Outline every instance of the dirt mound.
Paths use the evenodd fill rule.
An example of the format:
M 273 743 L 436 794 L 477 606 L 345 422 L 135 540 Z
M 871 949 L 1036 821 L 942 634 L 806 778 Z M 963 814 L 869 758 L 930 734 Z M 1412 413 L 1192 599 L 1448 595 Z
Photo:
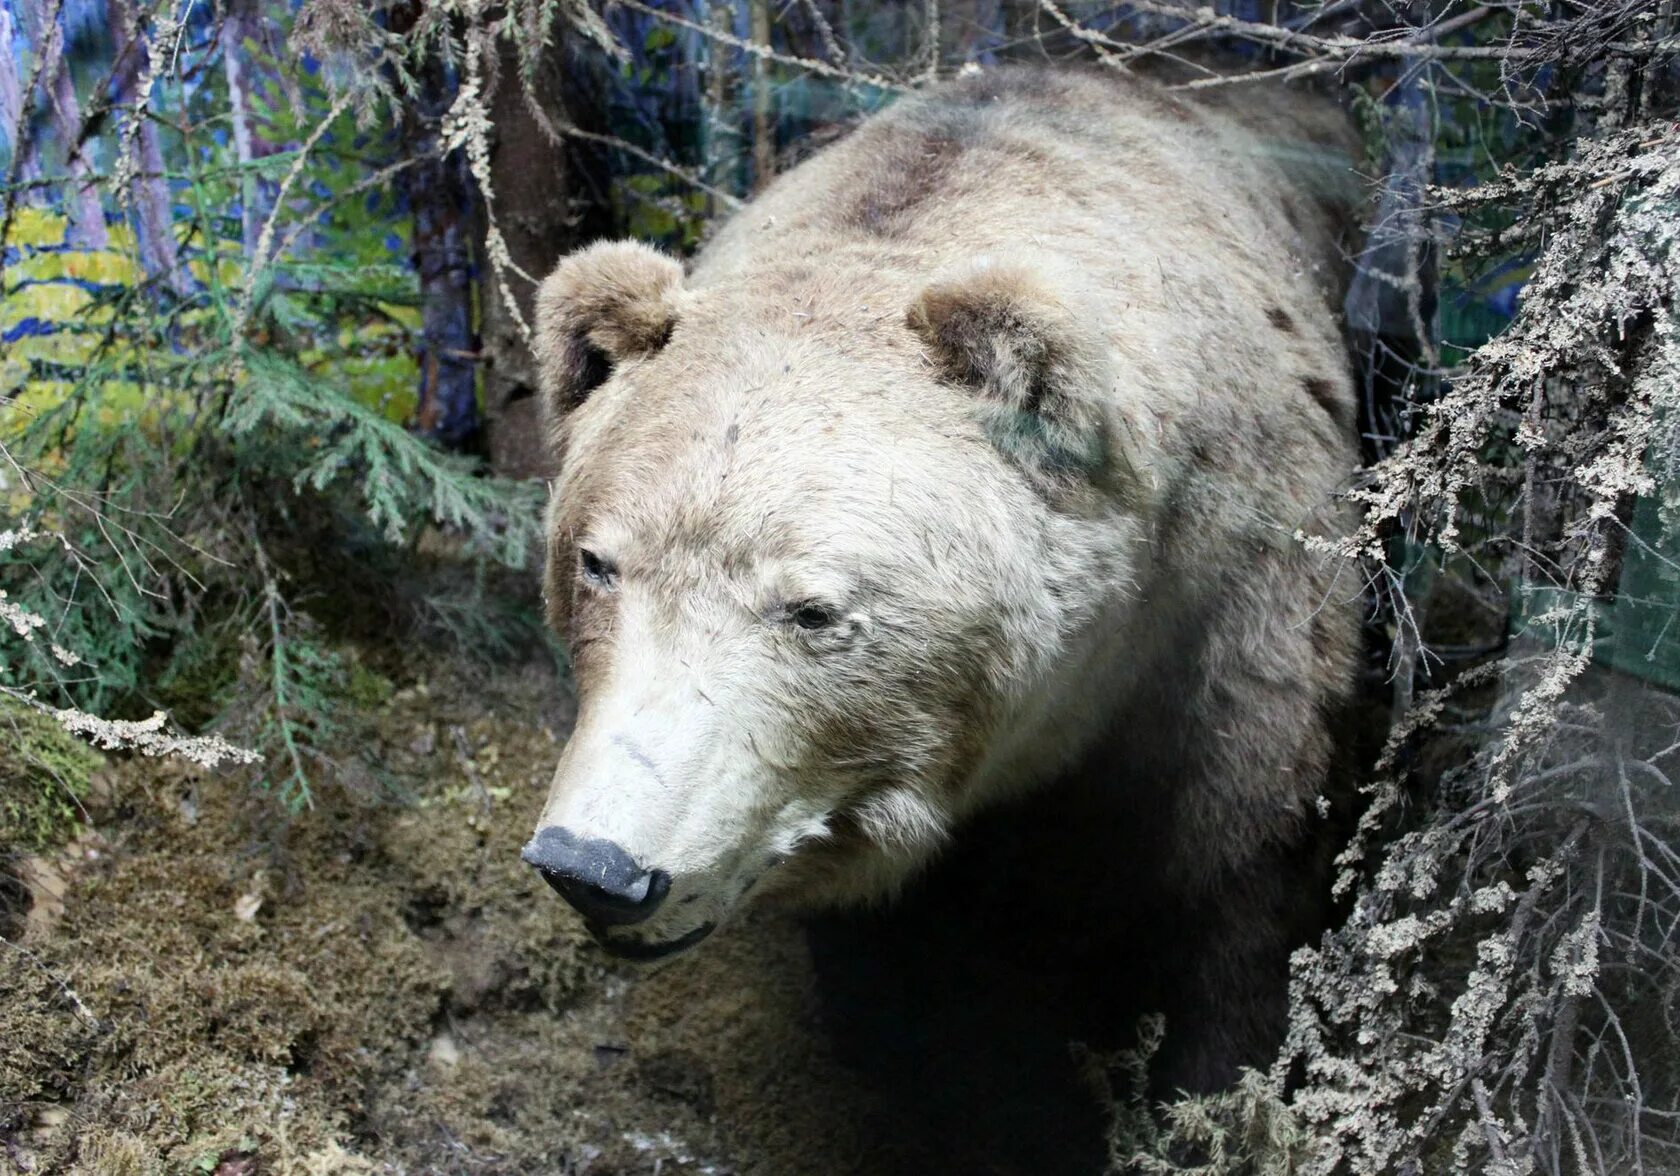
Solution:
M 51 876 L 62 897 L 44 895 L 21 937 L 0 946 L 0 1171 L 91 1173 L 533 1173 L 728 1172 L 772 1174 L 947 1170 L 935 1159 L 888 1153 L 872 1097 L 833 1060 L 821 1032 L 808 951 L 797 925 L 773 915 L 753 916 L 699 953 L 652 974 L 608 961 L 518 857 L 564 730 L 563 689 L 550 671 L 530 666 L 486 680 L 431 666 L 432 681 L 412 681 L 369 714 L 374 741 L 363 749 L 402 802 L 335 787 L 317 795 L 315 809 L 277 826 L 274 806 L 242 779 L 138 759 L 110 765 L 88 803 L 92 822 L 72 845 L 34 860 L 35 877 Z

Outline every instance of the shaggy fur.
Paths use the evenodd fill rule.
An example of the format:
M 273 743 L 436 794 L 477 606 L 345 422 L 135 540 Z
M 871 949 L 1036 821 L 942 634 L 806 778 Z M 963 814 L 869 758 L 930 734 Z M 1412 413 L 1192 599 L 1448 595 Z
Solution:
M 1327 718 L 1351 689 L 1357 589 L 1295 538 L 1343 525 L 1331 495 L 1355 464 L 1354 405 L 1337 323 L 1350 175 L 1346 126 L 1331 106 L 1251 85 L 1236 99 L 1193 104 L 1145 81 L 1090 73 L 999 70 L 910 97 L 780 179 L 724 228 L 688 274 L 639 244 L 600 244 L 564 261 L 540 292 L 538 334 L 550 426 L 562 467 L 550 504 L 549 610 L 574 651 L 582 707 L 541 821 L 613 841 L 673 877 L 671 896 L 653 921 L 608 936 L 654 944 L 724 920 L 751 890 L 775 890 L 820 905 L 891 894 L 975 813 L 1063 777 L 1110 783 L 1119 844 L 1148 845 L 1153 881 L 1215 923 L 1181 977 L 1210 1019 L 1182 1066 L 1189 1082 L 1217 1080 L 1257 1015 L 1232 993 L 1242 973 L 1286 950 L 1274 864 L 1301 854 L 1330 758 Z

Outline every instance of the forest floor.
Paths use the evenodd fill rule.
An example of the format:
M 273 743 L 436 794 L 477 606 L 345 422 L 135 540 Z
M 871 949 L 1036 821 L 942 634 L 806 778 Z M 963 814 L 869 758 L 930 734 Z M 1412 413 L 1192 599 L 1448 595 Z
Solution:
M 651 972 L 609 960 L 519 857 L 569 723 L 567 686 L 546 661 L 493 669 L 425 658 L 389 674 L 388 698 L 360 704 L 354 757 L 379 769 L 381 788 L 319 788 L 311 810 L 287 819 L 242 776 L 135 757 L 114 758 L 97 772 L 75 840 L 9 866 L 28 891 L 15 890 L 0 952 L 0 1173 L 262 1173 L 855 1173 L 976 1170 L 953 1159 L 904 1155 L 872 1095 L 835 1061 L 822 1028 L 807 940 L 789 917 L 756 912 L 693 955 Z

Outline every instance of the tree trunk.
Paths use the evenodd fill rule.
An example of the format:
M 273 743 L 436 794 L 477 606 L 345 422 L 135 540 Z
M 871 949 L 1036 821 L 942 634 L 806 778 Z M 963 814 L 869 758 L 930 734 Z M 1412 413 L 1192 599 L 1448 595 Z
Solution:
M 236 1 L 229 4 L 219 36 L 224 76 L 228 91 L 229 107 L 236 161 L 243 170 L 240 177 L 240 197 L 243 251 L 248 261 L 253 259 L 261 227 L 259 216 L 257 176 L 249 169 L 254 157 L 250 118 L 249 83 L 243 47 L 248 25 L 245 5 Z
M 739 151 L 739 132 L 728 106 L 728 87 L 734 70 L 731 51 L 719 40 L 704 40 L 700 47 L 704 55 L 705 86 L 701 129 L 703 148 L 703 175 L 708 183 L 722 190 L 733 190 Z M 727 0 L 710 0 L 706 5 L 706 22 L 711 29 L 725 36 L 731 32 L 731 7 Z M 711 217 L 718 218 L 726 212 L 715 195 L 708 195 L 708 206 Z
M 762 56 L 754 56 L 752 63 L 753 75 L 753 182 L 755 191 L 762 191 L 775 176 L 775 130 L 772 119 L 771 80 L 768 60 Z M 768 0 L 750 0 L 751 39 L 756 45 L 767 46 L 771 43 L 771 26 Z
M 407 171 L 405 184 L 412 224 L 413 263 L 419 276 L 422 328 L 417 357 L 420 371 L 415 428 L 450 449 L 468 449 L 482 441 L 477 398 L 477 348 L 473 329 L 471 223 L 475 194 L 463 151 L 441 152 L 440 126 L 456 94 L 457 80 L 448 64 L 433 55 L 419 71 L 419 88 L 405 122 L 406 149 L 417 162 Z
M 49 23 L 49 16 L 40 0 L 17 6 L 24 30 L 44 58 L 41 75 L 54 135 L 65 153 L 65 168 L 70 181 L 66 186 L 64 205 L 70 222 L 67 242 L 80 248 L 103 249 L 108 241 L 102 206 L 97 191 L 85 180 L 89 169 L 77 146 L 81 122 L 81 113 L 70 70 L 62 22 Z M 10 44 L 9 33 L 3 43 Z
M 40 177 L 27 119 L 24 113 L 29 98 L 22 93 L 21 62 L 16 54 L 8 52 L 0 60 L 0 132 L 10 140 L 9 147 L 12 157 L 8 179 L 15 183 L 32 181 Z M 8 6 L 0 4 L 0 44 L 10 47 L 14 43 L 13 16 Z M 12 194 L 11 204 L 40 203 L 39 191 L 25 189 Z
M 179 263 L 179 250 L 174 234 L 173 208 L 157 129 L 144 109 L 134 109 L 127 116 L 139 120 L 134 140 L 136 179 L 131 197 L 139 257 L 145 274 L 180 295 L 190 291 L 191 280 Z M 109 10 L 119 59 L 131 43 L 136 43 L 136 71 L 120 74 L 117 80 L 125 91 L 117 96 L 116 106 L 129 101 L 137 78 L 143 75 L 153 48 L 145 39 L 139 24 L 139 14 L 127 0 L 111 0 Z M 161 68 L 158 72 L 159 84 L 164 80 Z
M 587 96 L 583 70 L 570 68 L 565 31 L 557 27 L 532 79 L 533 112 L 519 77 L 516 53 L 504 44 L 489 105 L 494 132 L 490 166 L 495 205 L 480 210 L 479 237 L 483 240 L 487 216 L 494 216 L 515 266 L 538 281 L 545 276 L 562 256 L 587 239 L 608 232 L 605 198 L 582 203 L 571 198 L 585 169 L 558 129 L 570 125 L 593 130 L 595 103 Z M 484 362 L 484 398 L 488 449 L 495 472 L 512 477 L 551 477 L 553 466 L 541 426 L 539 383 L 533 358 L 486 266 L 480 272 L 481 339 Z M 527 324 L 533 323 L 535 287 L 516 274 L 507 274 L 510 290 Z

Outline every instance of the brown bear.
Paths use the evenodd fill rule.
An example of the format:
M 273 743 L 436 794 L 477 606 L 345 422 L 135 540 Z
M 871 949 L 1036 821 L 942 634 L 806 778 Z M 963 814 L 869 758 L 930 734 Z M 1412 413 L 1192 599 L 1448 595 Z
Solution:
M 1359 582 L 1306 541 L 1346 526 L 1334 494 L 1356 465 L 1355 403 L 1338 322 L 1353 179 L 1346 121 L 1333 104 L 1250 82 L 1201 98 L 1116 72 L 1009 68 L 964 77 L 905 98 L 777 180 L 724 226 L 690 267 L 635 242 L 600 243 L 565 258 L 541 287 L 535 338 L 558 473 L 548 512 L 547 610 L 573 657 L 580 711 L 525 858 L 582 914 L 608 952 L 648 960 L 691 948 L 761 893 L 826 907 L 892 896 L 986 811 L 1071 782 L 1104 798 L 1102 816 L 1067 817 L 1082 846 L 1079 884 L 1197 920 L 1167 984 L 1185 1018 L 1170 1081 L 1204 1088 L 1226 1080 L 1277 1024 L 1299 862 L 1310 858 L 1332 747 L 1329 720 L 1353 686 Z

